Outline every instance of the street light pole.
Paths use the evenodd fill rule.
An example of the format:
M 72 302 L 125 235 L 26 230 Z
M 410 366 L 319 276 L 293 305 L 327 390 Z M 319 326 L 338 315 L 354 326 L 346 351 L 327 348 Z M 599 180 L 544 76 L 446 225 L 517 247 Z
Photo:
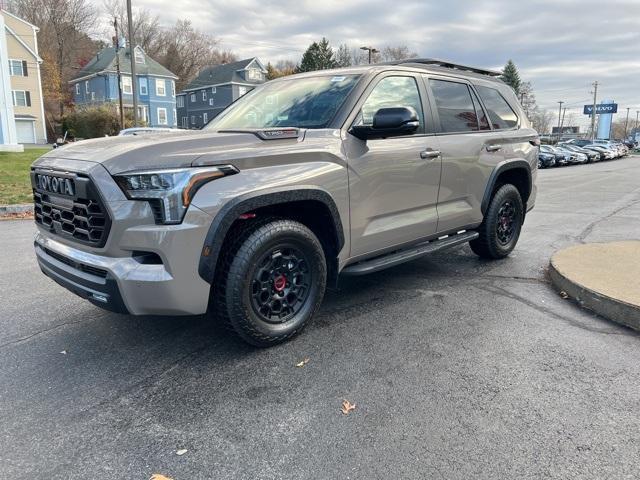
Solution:
M 372 60 L 372 54 L 379 53 L 379 50 L 376 49 L 370 46 L 364 46 L 359 49 L 363 50 L 368 51 L 368 63 L 371 64 Z
M 596 136 L 595 131 L 595 119 L 596 113 L 597 93 L 598 83 L 596 80 L 593 85 L 594 87 L 593 95 L 594 93 L 593 101 L 593 105 L 591 127 L 591 141 L 593 142 Z
M 558 128 L 558 136 L 557 140 L 559 143 L 561 133 L 560 130 L 561 130 L 562 110 L 562 104 L 566 102 L 562 101 L 558 101 L 559 105 L 559 109 Z
M 123 105 L 122 88 L 122 84 L 119 53 L 120 49 L 118 26 L 117 17 L 115 20 L 114 18 L 115 38 L 116 65 L 118 87 L 119 107 L 120 129 L 125 129 L 125 125 Z
M 133 34 L 132 9 L 131 0 L 127 0 L 127 17 L 128 23 L 129 45 L 131 68 L 132 83 L 133 117 L 134 121 L 132 126 L 137 127 L 138 125 L 137 96 L 137 82 L 135 60 L 135 48 Z
M 627 113 L 625 123 L 625 127 L 624 134 L 625 140 L 627 137 L 628 127 L 628 123 L 629 117 L 630 107 L 627 107 Z

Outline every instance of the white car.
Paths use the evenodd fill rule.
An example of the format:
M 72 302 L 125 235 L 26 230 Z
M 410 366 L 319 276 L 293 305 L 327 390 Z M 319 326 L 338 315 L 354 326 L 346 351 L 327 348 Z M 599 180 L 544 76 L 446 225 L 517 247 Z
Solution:
M 124 129 L 119 132 L 118 136 L 137 135 L 143 135 L 161 133 L 167 133 L 176 132 L 177 129 L 161 127 L 133 127 Z

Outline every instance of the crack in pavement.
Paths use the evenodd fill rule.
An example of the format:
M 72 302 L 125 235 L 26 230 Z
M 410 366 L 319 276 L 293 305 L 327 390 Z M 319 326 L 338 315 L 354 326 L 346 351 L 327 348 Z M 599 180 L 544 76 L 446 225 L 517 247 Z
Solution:
M 616 326 L 615 329 L 603 329 L 590 327 L 576 320 L 558 313 L 547 307 L 544 307 L 539 304 L 496 285 L 492 283 L 489 285 L 473 285 L 478 289 L 517 301 L 541 313 L 553 316 L 567 323 L 572 326 L 579 328 L 583 330 L 599 334 L 635 337 L 640 335 L 632 330 L 623 329 Z M 596 315 L 593 315 L 598 318 L 602 318 Z
M 600 223 L 612 217 L 621 211 L 640 203 L 640 198 L 635 198 L 622 206 L 615 209 L 609 213 L 596 220 L 595 220 L 587 225 L 576 238 L 580 243 L 585 243 L 586 238 L 590 235 L 595 227 Z M 640 189 L 636 189 L 636 191 L 640 190 Z

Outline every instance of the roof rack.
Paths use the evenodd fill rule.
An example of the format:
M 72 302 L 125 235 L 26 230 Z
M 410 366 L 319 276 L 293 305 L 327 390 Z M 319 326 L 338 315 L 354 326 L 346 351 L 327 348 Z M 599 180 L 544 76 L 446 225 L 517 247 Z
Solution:
M 495 77 L 502 76 L 501 72 L 494 71 L 485 69 L 462 65 L 442 60 L 429 58 L 414 58 L 408 59 L 397 62 L 397 64 L 409 64 L 414 63 L 420 64 L 441 66 L 441 67 L 454 69 L 468 71 L 484 75 Z

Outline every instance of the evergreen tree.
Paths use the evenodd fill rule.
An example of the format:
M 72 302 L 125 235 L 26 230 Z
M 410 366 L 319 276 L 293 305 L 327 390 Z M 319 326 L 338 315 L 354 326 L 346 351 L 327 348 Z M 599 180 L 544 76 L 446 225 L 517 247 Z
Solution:
M 501 79 L 508 85 L 512 87 L 516 94 L 516 95 L 520 95 L 520 90 L 522 83 L 517 68 L 511 59 L 509 59 L 502 72 Z
M 346 44 L 342 44 L 338 49 L 335 55 L 335 61 L 337 67 L 348 67 L 352 65 L 351 53 L 348 46 Z
M 336 68 L 336 61 L 334 57 L 334 53 L 327 40 L 324 38 L 319 42 L 313 42 L 304 53 L 300 64 L 298 68 L 298 72 L 304 72 Z

